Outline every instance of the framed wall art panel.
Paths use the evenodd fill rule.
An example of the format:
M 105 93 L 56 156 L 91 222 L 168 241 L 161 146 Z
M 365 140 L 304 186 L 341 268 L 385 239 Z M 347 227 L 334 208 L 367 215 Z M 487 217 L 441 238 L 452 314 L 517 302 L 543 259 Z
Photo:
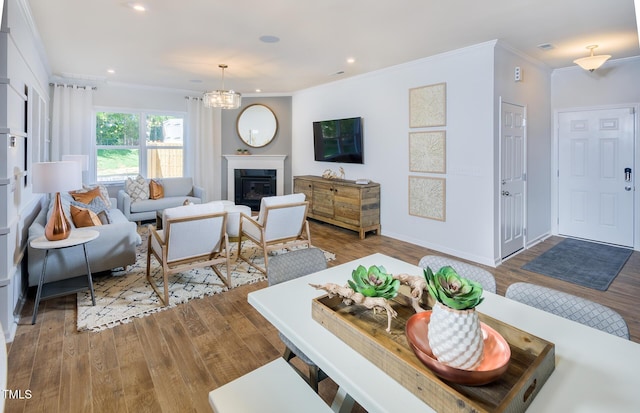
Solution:
M 410 172 L 416 172 L 439 173 L 446 173 L 446 131 L 429 131 L 427 132 L 413 132 L 409 133 L 409 150 Z
M 410 113 L 409 126 L 412 128 L 446 126 L 446 83 L 439 83 L 431 85 L 409 89 L 409 105 Z
M 443 178 L 438 178 L 414 176 L 409 176 L 409 214 L 417 216 L 442 221 L 446 221 L 446 180 Z

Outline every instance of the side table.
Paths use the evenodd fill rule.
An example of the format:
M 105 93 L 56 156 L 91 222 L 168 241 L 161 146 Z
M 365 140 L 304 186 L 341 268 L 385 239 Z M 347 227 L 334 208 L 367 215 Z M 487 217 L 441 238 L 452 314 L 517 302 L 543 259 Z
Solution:
M 48 241 L 44 235 L 32 240 L 30 244 L 32 248 L 45 250 L 43 265 L 38 285 L 32 320 L 32 324 L 36 323 L 37 314 L 40 301 L 44 299 L 52 298 L 90 289 L 93 304 L 95 307 L 95 298 L 91 272 L 86 249 L 86 244 L 99 236 L 99 232 L 95 230 L 85 229 L 73 229 L 67 239 L 56 241 Z M 73 247 L 78 245 L 82 245 L 87 269 L 87 277 L 80 276 L 53 282 L 45 284 L 45 274 L 47 261 L 49 250 Z

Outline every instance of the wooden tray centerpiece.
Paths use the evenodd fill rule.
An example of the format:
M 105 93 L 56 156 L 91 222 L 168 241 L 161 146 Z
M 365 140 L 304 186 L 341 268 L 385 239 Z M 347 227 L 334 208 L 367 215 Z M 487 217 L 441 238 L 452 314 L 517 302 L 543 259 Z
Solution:
M 346 305 L 341 296 L 325 295 L 312 300 L 312 318 L 393 378 L 432 408 L 439 412 L 524 412 L 555 368 L 555 353 L 554 344 L 481 313 L 479 317 L 481 322 L 496 330 L 507 342 L 511 351 L 511 357 L 506 372 L 495 381 L 481 386 L 467 386 L 448 382 L 438 377 L 416 357 L 405 334 L 405 327 L 410 317 L 414 315 L 416 304 L 409 291 L 405 291 L 403 286 L 396 297 L 386 301 L 396 316 L 391 318 L 383 311 L 373 311 L 361 305 Z M 422 300 L 421 305 L 425 309 L 431 307 Z M 384 330 L 387 325 L 390 331 Z

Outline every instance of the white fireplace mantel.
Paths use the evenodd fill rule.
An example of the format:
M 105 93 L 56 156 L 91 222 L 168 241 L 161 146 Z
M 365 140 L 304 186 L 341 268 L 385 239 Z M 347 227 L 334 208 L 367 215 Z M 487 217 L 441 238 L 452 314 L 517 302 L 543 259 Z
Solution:
M 227 186 L 227 200 L 235 201 L 235 184 L 234 179 L 235 173 L 235 169 L 271 169 L 276 170 L 276 195 L 284 195 L 284 161 L 287 155 L 223 155 L 227 160 L 228 169 L 227 172 L 228 181 Z

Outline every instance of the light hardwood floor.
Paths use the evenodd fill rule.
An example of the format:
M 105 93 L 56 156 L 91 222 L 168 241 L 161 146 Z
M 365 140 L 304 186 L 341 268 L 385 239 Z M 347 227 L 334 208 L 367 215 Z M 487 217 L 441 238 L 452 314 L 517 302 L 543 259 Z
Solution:
M 6 412 L 81 412 L 86 413 L 111 412 L 210 412 L 208 392 L 280 356 L 283 349 L 275 329 L 248 304 L 246 298 L 248 293 L 266 286 L 264 282 L 237 288 L 228 292 L 197 300 L 98 333 L 76 332 L 76 295 L 45 301 L 41 305 L 36 326 L 30 324 L 33 305 L 33 293 L 26 303 L 15 339 L 8 347 L 8 389 L 15 390 L 31 390 L 31 399 L 7 399 Z M 522 281 L 542 284 L 600 302 L 620 312 L 629 325 L 633 341 L 640 342 L 640 321 L 637 309 L 640 302 L 640 253 L 635 252 L 606 292 L 596 291 L 525 271 L 520 267 L 561 240 L 553 237 L 517 255 L 496 269 L 487 268 L 495 275 L 499 294 L 503 294 L 510 283 Z M 361 241 L 356 233 L 317 222 L 311 222 L 312 244 L 336 253 L 335 265 L 377 252 L 415 263 L 423 256 L 434 252 L 425 248 L 370 233 Z M 320 393 L 327 402 L 334 396 L 337 387 L 330 379 L 320 383 Z M 363 411 L 357 405 L 353 411 Z

